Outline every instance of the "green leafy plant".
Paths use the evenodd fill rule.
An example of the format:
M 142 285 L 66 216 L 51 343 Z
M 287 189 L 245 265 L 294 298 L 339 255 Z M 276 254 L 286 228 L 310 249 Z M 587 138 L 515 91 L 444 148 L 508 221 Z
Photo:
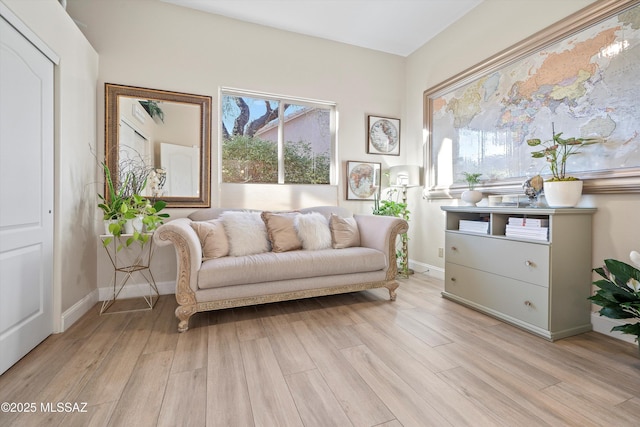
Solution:
M 549 181 L 573 181 L 578 179 L 567 175 L 566 164 L 569 157 L 580 153 L 580 149 L 588 145 L 604 142 L 603 138 L 562 138 L 562 132 L 556 133 L 552 124 L 552 129 L 553 139 L 544 142 L 537 138 L 527 140 L 527 144 L 532 147 L 540 147 L 543 149 L 531 152 L 532 158 L 544 158 L 548 162 L 552 177 Z
M 147 232 L 153 231 L 158 228 L 159 225 L 163 224 L 165 218 L 169 218 L 169 214 L 165 213 L 160 213 L 166 206 L 166 202 L 162 200 L 157 200 L 153 203 L 149 200 L 138 195 L 133 196 L 137 207 L 136 210 L 138 214 L 143 216 L 142 221 Z
M 374 202 L 373 215 L 392 216 L 404 218 L 410 213 L 407 209 L 407 204 L 390 200 L 379 200 L 375 197 Z
M 603 279 L 592 283 L 600 289 L 589 298 L 593 303 L 602 307 L 598 314 L 613 319 L 640 319 L 640 270 L 626 263 L 612 259 L 606 259 L 603 267 L 594 269 Z M 636 336 L 636 341 L 640 341 L 640 322 L 636 323 L 630 323 L 613 327 L 612 330 Z
M 256 137 L 251 137 L 243 135 L 235 135 L 224 140 L 222 150 L 222 174 L 223 182 L 236 182 L 273 183 L 278 182 L 278 148 L 276 143 Z M 293 184 L 297 183 L 330 184 L 330 156 L 328 152 L 320 154 L 314 153 L 310 143 L 301 141 L 295 142 L 287 141 L 284 145 L 285 173 L 285 182 Z
M 395 193 L 397 198 L 397 190 L 395 189 L 389 192 L 389 199 L 380 200 L 379 193 L 377 190 L 374 194 L 374 200 L 373 215 L 392 216 L 401 218 L 408 222 L 410 218 L 410 212 L 407 208 L 407 204 L 393 199 L 392 198 Z M 399 261 L 401 274 L 405 277 L 408 277 L 409 273 L 408 260 L 408 254 L 403 250 L 404 244 L 396 249 L 396 257 Z M 402 243 L 408 242 L 408 234 L 404 232 L 401 236 Z
M 103 219 L 111 222 L 108 228 L 111 235 L 103 240 L 103 244 L 106 248 L 115 238 L 119 238 L 124 232 L 127 221 L 140 217 L 147 232 L 155 230 L 170 215 L 165 213 L 160 213 L 166 206 L 166 202 L 158 200 L 153 203 L 146 198 L 138 194 L 134 194 L 130 196 L 125 196 L 128 178 L 127 177 L 118 190 L 113 182 L 111 173 L 105 162 L 101 163 L 104 172 L 108 194 L 104 195 L 98 194 L 100 202 L 98 206 L 103 212 Z M 137 241 L 143 244 L 149 241 L 149 234 L 145 233 L 140 230 L 134 229 L 133 235 L 128 238 L 125 243 L 128 246 Z M 119 245 L 117 250 L 122 249 L 122 245 Z
M 120 217 L 122 206 L 126 199 L 124 195 L 125 186 L 120 187 L 119 191 L 116 191 L 112 178 L 111 173 L 106 163 L 102 161 L 101 165 L 103 169 L 107 186 L 107 190 L 108 194 L 103 195 L 98 193 L 98 196 L 101 201 L 98 206 L 103 212 L 103 220 L 116 220 Z
M 152 118 L 158 117 L 157 118 L 164 122 L 164 113 L 162 109 L 161 109 L 156 101 L 149 100 L 145 101 L 139 101 L 139 102 Z
M 148 232 L 154 231 L 157 227 L 163 223 L 164 219 L 170 216 L 166 213 L 158 213 L 166 207 L 166 202 L 159 200 L 152 204 L 150 200 L 137 194 L 134 194 L 126 200 L 125 206 L 122 218 L 123 223 L 141 217 L 141 221 L 145 229 L 146 233 L 134 228 L 133 234 L 127 239 L 126 244 L 128 246 L 137 241 L 143 244 L 148 242 L 150 236 Z
M 479 177 L 483 174 L 479 173 L 473 173 L 463 172 L 465 182 L 468 184 L 469 190 L 474 190 L 475 186 L 480 183 L 479 182 Z

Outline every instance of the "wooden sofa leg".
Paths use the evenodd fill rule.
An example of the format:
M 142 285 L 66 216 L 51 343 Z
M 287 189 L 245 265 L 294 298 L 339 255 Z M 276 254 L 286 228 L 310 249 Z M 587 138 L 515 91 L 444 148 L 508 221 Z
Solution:
M 396 299 L 396 290 L 399 286 L 400 285 L 396 282 L 394 282 L 386 286 L 388 288 L 390 297 L 390 301 L 395 301 Z
M 178 306 L 175 311 L 175 314 L 179 321 L 178 328 L 178 332 L 186 332 L 189 327 L 189 320 L 192 315 L 196 313 L 196 307 L 192 305 L 190 306 Z

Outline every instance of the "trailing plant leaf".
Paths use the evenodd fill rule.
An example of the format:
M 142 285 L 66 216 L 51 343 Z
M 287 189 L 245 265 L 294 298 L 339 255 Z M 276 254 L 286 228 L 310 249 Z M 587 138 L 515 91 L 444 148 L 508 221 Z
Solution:
M 616 326 L 612 328 L 612 331 L 618 331 L 627 334 L 636 335 L 636 337 L 640 337 L 640 323 L 636 323 L 634 324 L 628 324 Z M 636 338 L 637 342 L 638 338 Z
M 592 269 L 604 279 L 592 283 L 599 288 L 594 295 L 588 298 L 595 304 L 601 306 L 599 314 L 612 319 L 640 319 L 640 270 L 626 263 L 612 259 L 606 259 L 603 267 Z M 636 340 L 640 339 L 640 323 L 630 323 L 623 325 L 615 326 L 611 331 L 619 331 L 628 334 L 636 335 Z

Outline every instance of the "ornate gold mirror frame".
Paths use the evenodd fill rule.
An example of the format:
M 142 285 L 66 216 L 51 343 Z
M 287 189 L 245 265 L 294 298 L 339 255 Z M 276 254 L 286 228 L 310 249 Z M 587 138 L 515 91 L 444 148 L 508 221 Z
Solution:
M 167 202 L 167 207 L 177 208 L 182 207 L 210 207 L 211 108 L 212 100 L 210 96 L 198 95 L 105 83 L 105 161 L 109 168 L 114 182 L 118 182 L 119 172 L 125 161 L 134 156 L 149 169 L 155 171 L 163 178 L 158 189 L 152 194 L 146 188 L 147 195 Z M 109 193 L 105 187 L 105 195 Z

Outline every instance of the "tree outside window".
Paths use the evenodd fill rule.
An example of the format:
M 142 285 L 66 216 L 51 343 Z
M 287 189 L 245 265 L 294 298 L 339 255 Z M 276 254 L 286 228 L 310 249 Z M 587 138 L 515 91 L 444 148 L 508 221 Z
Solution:
M 226 183 L 270 183 L 293 184 L 331 184 L 333 138 L 332 125 L 335 107 L 329 104 L 317 104 L 290 99 L 223 91 L 221 123 L 223 140 L 222 145 L 222 181 Z

